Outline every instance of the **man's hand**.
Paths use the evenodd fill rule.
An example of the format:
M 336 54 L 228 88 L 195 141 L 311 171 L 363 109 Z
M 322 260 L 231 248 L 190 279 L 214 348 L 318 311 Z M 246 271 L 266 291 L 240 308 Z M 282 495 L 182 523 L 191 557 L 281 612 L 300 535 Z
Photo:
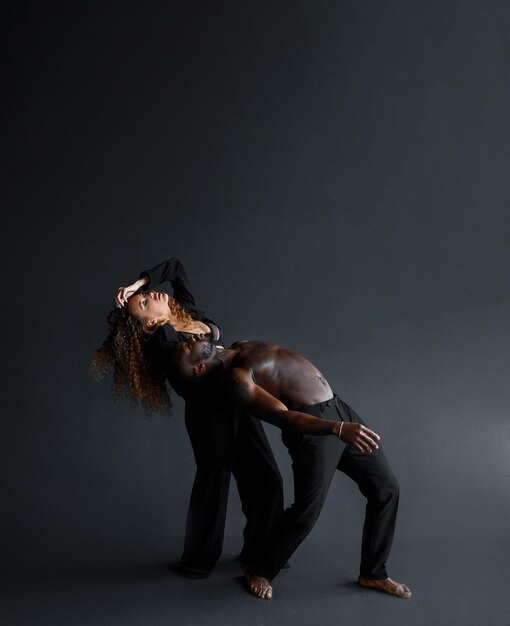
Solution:
M 374 449 L 380 449 L 377 442 L 381 439 L 376 433 L 359 423 L 344 422 L 342 426 L 341 435 L 341 440 L 348 444 L 353 446 L 360 451 L 370 453 Z
M 119 287 L 114 297 L 115 303 L 117 307 L 121 308 L 126 304 L 129 297 L 148 282 L 148 278 L 145 276 L 132 284 L 128 286 L 124 287 Z

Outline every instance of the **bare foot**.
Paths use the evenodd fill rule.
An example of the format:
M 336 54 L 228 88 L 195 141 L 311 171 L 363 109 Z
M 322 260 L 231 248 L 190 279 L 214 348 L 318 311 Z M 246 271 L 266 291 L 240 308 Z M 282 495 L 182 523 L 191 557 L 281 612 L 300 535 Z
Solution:
M 252 574 L 249 570 L 245 570 L 245 578 L 249 589 L 251 593 L 260 598 L 265 599 L 272 599 L 272 588 L 270 584 L 268 579 Z
M 359 577 L 358 582 L 361 586 L 369 588 L 376 589 L 383 591 L 401 598 L 406 599 L 410 598 L 412 594 L 408 587 L 389 578 L 383 579 L 381 580 Z

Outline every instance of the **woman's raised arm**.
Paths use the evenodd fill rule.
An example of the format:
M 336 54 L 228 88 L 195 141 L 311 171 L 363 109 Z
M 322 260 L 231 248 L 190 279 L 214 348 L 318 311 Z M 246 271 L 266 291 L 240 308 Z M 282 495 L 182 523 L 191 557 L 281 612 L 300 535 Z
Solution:
M 147 270 L 141 271 L 139 279 L 132 284 L 125 287 L 119 287 L 114 297 L 115 303 L 119 308 L 126 304 L 128 298 L 141 288 L 145 291 L 152 289 L 165 282 L 171 282 L 173 291 L 173 296 L 181 305 L 195 307 L 195 300 L 188 287 L 188 279 L 183 265 L 176 257 L 173 257 Z
M 129 297 L 147 284 L 149 280 L 148 277 L 144 276 L 130 285 L 123 287 L 119 287 L 114 297 L 115 302 L 116 306 L 120 308 L 126 304 Z
M 147 278 L 148 280 L 143 290 L 151 289 L 164 282 L 171 282 L 173 291 L 173 296 L 181 305 L 195 307 L 195 300 L 188 287 L 188 279 L 183 265 L 175 256 L 161 263 L 150 269 L 140 272 L 140 279 Z

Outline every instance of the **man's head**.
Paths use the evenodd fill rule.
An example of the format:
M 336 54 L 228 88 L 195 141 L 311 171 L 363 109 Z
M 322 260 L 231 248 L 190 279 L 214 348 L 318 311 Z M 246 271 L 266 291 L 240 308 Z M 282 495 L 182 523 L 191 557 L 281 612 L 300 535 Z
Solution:
M 189 396 L 196 384 L 204 380 L 208 374 L 215 370 L 219 366 L 221 366 L 221 360 L 216 357 L 217 347 L 209 341 L 193 335 L 186 341 L 177 343 L 172 350 L 172 368 L 173 372 L 171 383 L 174 387 L 179 395 L 185 396 Z

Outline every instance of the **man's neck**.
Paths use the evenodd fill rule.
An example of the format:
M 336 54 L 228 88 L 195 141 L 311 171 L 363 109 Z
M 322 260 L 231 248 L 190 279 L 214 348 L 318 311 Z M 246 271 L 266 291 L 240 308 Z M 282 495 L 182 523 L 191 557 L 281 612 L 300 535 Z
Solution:
M 224 367 L 229 365 L 234 357 L 236 356 L 239 351 L 239 348 L 226 348 L 218 347 L 215 354 L 215 358 L 221 361 L 221 366 Z

